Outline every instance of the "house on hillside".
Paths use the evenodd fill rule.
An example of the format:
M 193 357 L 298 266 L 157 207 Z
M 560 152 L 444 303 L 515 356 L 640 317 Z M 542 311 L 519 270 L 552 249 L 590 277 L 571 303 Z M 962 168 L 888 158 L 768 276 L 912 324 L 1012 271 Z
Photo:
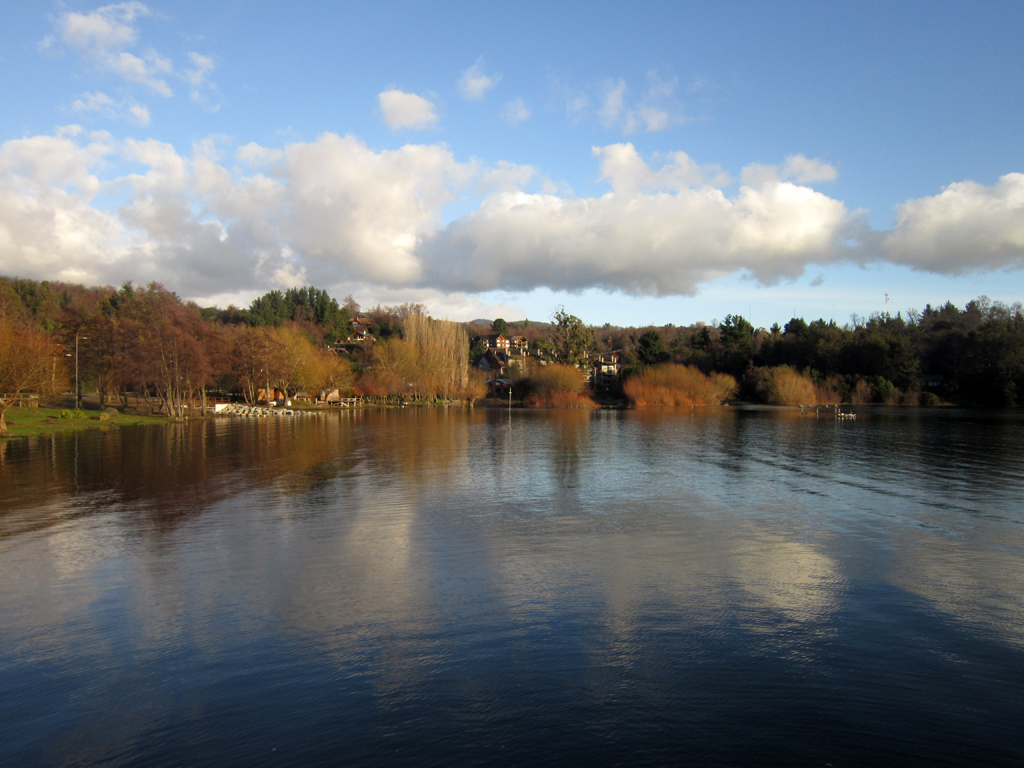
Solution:
M 509 339 L 502 334 L 490 334 L 490 335 L 475 336 L 471 343 L 476 344 L 482 342 L 488 351 L 507 352 L 509 348 Z
M 494 350 L 488 349 L 478 363 L 477 367 L 486 373 L 499 377 L 504 377 L 508 369 L 508 357 Z
M 360 328 L 368 330 L 373 324 L 372 319 L 367 315 L 361 313 L 356 317 L 349 319 L 350 330 L 354 331 Z
M 622 368 L 621 355 L 619 350 L 600 354 L 594 362 L 589 376 L 589 386 L 593 389 L 607 389 L 613 386 Z

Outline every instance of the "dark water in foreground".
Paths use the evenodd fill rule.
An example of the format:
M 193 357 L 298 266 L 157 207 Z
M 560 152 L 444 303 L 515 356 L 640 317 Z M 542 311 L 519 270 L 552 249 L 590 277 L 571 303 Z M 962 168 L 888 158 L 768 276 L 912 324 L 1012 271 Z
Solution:
M 853 423 L 800 417 L 793 412 L 719 410 L 697 412 L 364 411 L 305 421 L 235 421 L 75 435 L 0 445 L 0 766 L 613 765 L 673 764 L 760 765 L 1019 765 L 1024 758 L 1024 422 L 1019 415 L 877 410 Z

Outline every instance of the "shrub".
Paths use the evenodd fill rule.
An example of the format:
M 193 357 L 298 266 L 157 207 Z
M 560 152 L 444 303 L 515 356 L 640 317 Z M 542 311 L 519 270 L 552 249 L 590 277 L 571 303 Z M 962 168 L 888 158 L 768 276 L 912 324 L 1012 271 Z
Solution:
M 488 394 L 488 387 L 485 373 L 475 368 L 471 368 L 468 372 L 467 381 L 462 394 L 465 399 L 469 400 L 472 405 L 476 400 L 483 399 Z
M 87 418 L 86 413 L 80 410 L 74 410 L 62 409 L 59 414 L 59 419 L 82 419 Z
M 811 377 L 787 366 L 780 366 L 769 370 L 772 387 L 768 400 L 769 403 L 777 405 L 814 405 L 818 402 L 813 381 Z
M 872 402 L 872 395 L 870 386 L 863 378 L 857 380 L 852 392 L 850 400 L 852 404 L 868 404 Z
M 870 388 L 874 403 L 893 404 L 892 402 L 896 388 L 892 383 L 883 377 L 879 376 L 873 376 L 870 380 Z
M 816 399 L 816 404 L 838 404 L 844 402 L 843 389 L 844 389 L 842 379 L 837 376 L 832 376 L 814 385 L 814 391 Z
M 594 408 L 598 405 L 583 392 L 585 382 L 582 372 L 572 366 L 553 364 L 545 366 L 540 366 L 521 382 L 524 403 L 530 407 Z
M 788 366 L 784 365 L 770 368 L 758 368 L 749 370 L 747 376 L 748 387 L 753 388 L 753 395 L 762 402 L 774 405 L 814 405 L 820 403 L 839 402 L 839 396 L 830 385 L 816 386 L 810 375 L 798 371 Z
M 669 364 L 645 369 L 623 383 L 623 392 L 631 403 L 638 406 L 651 405 L 718 405 L 736 394 L 737 388 L 736 379 L 724 374 L 704 375 L 697 367 Z
M 917 406 L 921 404 L 921 400 L 922 394 L 919 388 L 913 387 L 903 391 L 897 390 L 900 395 L 900 404 L 907 406 Z

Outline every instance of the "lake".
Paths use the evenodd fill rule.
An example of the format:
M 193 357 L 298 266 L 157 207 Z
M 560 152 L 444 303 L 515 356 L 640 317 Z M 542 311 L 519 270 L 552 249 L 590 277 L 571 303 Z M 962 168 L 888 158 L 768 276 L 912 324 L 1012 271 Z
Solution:
M 0 445 L 0 760 L 4 766 L 639 765 L 1021 765 L 1024 749 L 1024 416 L 1014 412 L 865 408 L 855 422 L 782 410 L 733 408 L 588 412 L 409 408 L 332 413 L 317 418 L 233 419 L 8 441 Z

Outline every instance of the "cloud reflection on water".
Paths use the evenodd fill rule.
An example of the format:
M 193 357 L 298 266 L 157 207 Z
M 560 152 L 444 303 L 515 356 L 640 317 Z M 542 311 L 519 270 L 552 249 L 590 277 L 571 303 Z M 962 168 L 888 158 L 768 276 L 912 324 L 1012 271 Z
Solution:
M 440 688 L 474 713 L 512 704 L 516 690 L 494 687 L 495 669 L 529 692 L 575 680 L 589 701 L 615 703 L 628 693 L 656 709 L 667 694 L 662 682 L 687 664 L 719 670 L 734 651 L 825 669 L 831 649 L 856 627 L 887 647 L 857 603 L 883 593 L 891 610 L 921 610 L 917 602 L 984 636 L 1021 648 L 1024 611 L 1019 516 L 1008 502 L 1022 488 L 940 480 L 949 453 L 907 449 L 935 437 L 927 426 L 865 421 L 855 427 L 785 414 L 713 410 L 610 413 L 435 410 L 358 412 L 305 423 L 243 422 L 96 435 L 9 451 L 0 472 L 15 492 L 0 502 L 0 606 L 8 620 L 0 635 L 20 664 L 92 665 L 109 671 L 113 687 L 134 679 L 151 704 L 119 738 L 131 739 L 188 705 L 203 708 L 209 674 L 221 685 L 253 686 L 296 665 L 323 673 L 341 696 L 366 691 L 383 713 L 413 706 L 424 690 Z M 155 676 L 170 657 L 179 665 L 173 690 Z M 997 430 L 986 430 L 975 439 L 1007 449 Z M 1010 477 L 1020 450 L 998 465 Z M 880 470 L 863 472 L 871 451 Z M 891 492 L 879 477 L 900 479 Z

